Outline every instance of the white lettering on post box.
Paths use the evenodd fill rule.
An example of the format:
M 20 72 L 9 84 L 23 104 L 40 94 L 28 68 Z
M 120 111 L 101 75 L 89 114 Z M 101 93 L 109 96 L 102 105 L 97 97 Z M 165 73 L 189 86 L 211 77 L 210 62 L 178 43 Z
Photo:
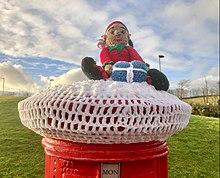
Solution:
M 101 163 L 101 178 L 120 178 L 120 163 Z

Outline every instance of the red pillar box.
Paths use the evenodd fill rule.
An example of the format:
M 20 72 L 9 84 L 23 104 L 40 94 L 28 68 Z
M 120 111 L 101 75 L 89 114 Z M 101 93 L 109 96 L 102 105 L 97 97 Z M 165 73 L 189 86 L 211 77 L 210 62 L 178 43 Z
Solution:
M 166 142 L 156 142 L 154 141 L 145 143 L 123 144 L 90 144 L 76 143 L 68 141 L 60 140 L 55 139 L 43 138 L 42 143 L 44 147 L 45 151 L 46 158 L 45 171 L 45 178 L 114 178 L 164 178 L 168 177 L 168 165 L 167 160 L 168 148 Z
M 76 82 L 70 85 L 61 85 L 46 89 L 19 103 L 18 108 L 21 120 L 24 125 L 44 137 L 42 143 L 44 147 L 46 156 L 45 177 L 52 178 L 60 178 L 64 177 L 79 178 L 114 178 L 113 175 L 123 178 L 160 177 L 168 177 L 167 164 L 167 156 L 168 150 L 166 142 L 167 138 L 186 127 L 188 123 L 191 112 L 191 107 L 174 96 L 164 91 L 157 91 L 145 82 L 132 84 L 123 82 L 103 81 L 91 81 Z

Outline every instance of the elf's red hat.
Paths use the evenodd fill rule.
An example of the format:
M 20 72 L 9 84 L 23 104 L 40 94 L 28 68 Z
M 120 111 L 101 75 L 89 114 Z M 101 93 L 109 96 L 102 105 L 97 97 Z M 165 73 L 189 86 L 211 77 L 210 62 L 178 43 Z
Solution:
M 107 32 L 107 30 L 110 29 L 108 28 L 114 24 L 119 24 L 123 25 L 126 29 L 128 31 L 127 27 L 120 21 L 114 21 L 110 23 L 107 27 L 105 32 Z

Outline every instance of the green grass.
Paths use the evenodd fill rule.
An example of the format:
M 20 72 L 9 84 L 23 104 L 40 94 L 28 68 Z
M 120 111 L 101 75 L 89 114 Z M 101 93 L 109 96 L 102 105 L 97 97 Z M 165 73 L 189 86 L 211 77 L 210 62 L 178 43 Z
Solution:
M 219 175 L 219 119 L 215 118 L 199 116 L 191 116 L 189 125 L 181 132 L 172 136 L 172 137 L 168 139 L 169 151 L 169 177 L 172 178 L 176 177 L 177 178 L 217 178 Z M 43 178 L 44 174 L 44 153 L 41 144 L 41 137 L 36 134 L 22 125 L 18 116 L 17 107 L 17 103 L 24 98 L 18 97 L 0 97 L 0 178 Z
M 190 178 L 188 177 L 197 178 L 203 177 L 206 178 L 215 178 L 219 177 L 219 118 L 216 118 L 192 115 L 189 123 L 187 127 L 181 132 L 173 136 L 168 139 L 168 144 L 170 149 L 169 158 L 169 176 L 172 177 L 177 177 L 177 178 L 181 177 Z
M 18 97 L 0 97 L 0 178 L 32 178 L 43 177 L 44 173 L 44 154 L 43 149 L 41 146 L 41 137 L 36 134 L 22 125 L 19 118 L 17 108 L 17 103 L 24 98 Z

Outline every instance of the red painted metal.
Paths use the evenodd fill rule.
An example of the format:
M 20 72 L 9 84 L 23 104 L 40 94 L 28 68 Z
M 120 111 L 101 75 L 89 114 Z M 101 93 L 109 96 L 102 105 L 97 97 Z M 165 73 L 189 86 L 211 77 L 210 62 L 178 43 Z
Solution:
M 159 141 L 143 143 L 125 144 L 90 144 L 78 143 L 67 141 L 55 139 L 47 138 L 43 138 L 42 142 L 45 152 L 46 159 L 45 164 L 45 178 L 101 178 L 101 163 L 120 163 L 120 178 L 168 178 L 168 161 L 167 157 L 168 151 L 168 147 L 166 142 L 159 142 Z

